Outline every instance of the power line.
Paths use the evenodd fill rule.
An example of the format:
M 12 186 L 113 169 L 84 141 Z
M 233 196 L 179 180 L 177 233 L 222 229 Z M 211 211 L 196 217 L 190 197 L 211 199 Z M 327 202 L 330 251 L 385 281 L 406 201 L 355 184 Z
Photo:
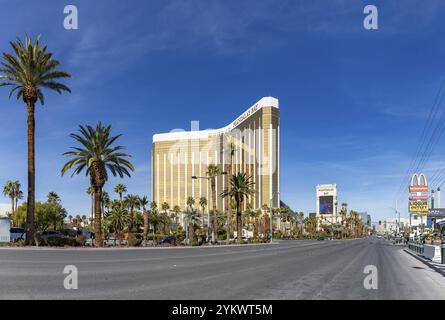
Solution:
M 443 79 L 434 100 L 434 102 L 431 108 L 426 122 L 423 128 L 416 150 L 415 154 L 411 161 L 409 166 L 403 178 L 399 188 L 396 194 L 396 201 L 400 196 L 400 194 L 403 189 L 403 187 L 406 183 L 405 178 L 409 178 L 409 176 L 412 172 L 416 172 L 421 168 L 423 168 L 424 163 L 428 160 L 431 154 L 434 150 L 435 145 L 442 134 L 444 129 L 443 124 L 443 120 L 445 120 L 445 112 L 442 112 L 441 119 L 435 127 L 431 135 L 428 134 L 433 125 L 441 103 L 445 94 L 444 88 L 445 84 L 445 79 Z M 425 148 L 423 148 L 425 144 L 426 140 L 429 136 L 430 137 L 427 143 Z M 414 166 L 415 166 L 415 170 L 413 171 Z

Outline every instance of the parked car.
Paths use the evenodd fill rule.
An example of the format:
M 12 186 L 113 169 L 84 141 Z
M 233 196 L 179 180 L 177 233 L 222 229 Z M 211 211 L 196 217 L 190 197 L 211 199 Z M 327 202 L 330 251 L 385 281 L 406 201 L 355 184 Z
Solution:
M 161 244 L 174 244 L 176 240 L 176 237 L 172 236 L 167 236 L 161 240 L 160 243 Z
M 323 241 L 326 239 L 323 237 L 318 237 L 317 240 L 319 241 Z
M 62 232 L 58 231 L 51 230 L 47 230 L 39 233 L 41 239 L 45 240 L 49 238 L 64 238 L 65 236 Z
M 26 231 L 24 228 L 20 228 L 12 227 L 14 228 L 10 228 L 10 241 L 12 242 L 16 242 L 20 240 L 25 240 L 26 236 Z
M 111 246 L 126 245 L 128 243 L 127 240 L 122 240 L 116 237 L 110 237 L 104 240 L 103 241 L 104 246 Z

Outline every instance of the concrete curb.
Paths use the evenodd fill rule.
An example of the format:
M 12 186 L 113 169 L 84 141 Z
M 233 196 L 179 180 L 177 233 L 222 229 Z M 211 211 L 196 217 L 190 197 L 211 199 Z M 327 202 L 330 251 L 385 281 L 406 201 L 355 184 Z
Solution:
M 17 250 L 26 250 L 49 251 L 110 251 L 114 250 L 117 251 L 122 250 L 120 251 L 129 250 L 129 251 L 136 250 L 172 250 L 177 249 L 181 250 L 192 249 L 213 249 L 220 248 L 243 247 L 266 246 L 271 246 L 280 244 L 278 242 L 274 242 L 272 243 L 263 243 L 241 244 L 224 245 L 202 246 L 182 246 L 160 247 L 104 247 L 100 248 L 96 247 L 39 247 L 32 246 L 16 247 L 0 247 L 0 251 Z
M 412 256 L 426 265 L 442 275 L 443 276 L 445 277 L 445 270 L 438 267 L 431 261 L 418 255 L 411 252 L 407 249 L 403 249 L 404 251 Z

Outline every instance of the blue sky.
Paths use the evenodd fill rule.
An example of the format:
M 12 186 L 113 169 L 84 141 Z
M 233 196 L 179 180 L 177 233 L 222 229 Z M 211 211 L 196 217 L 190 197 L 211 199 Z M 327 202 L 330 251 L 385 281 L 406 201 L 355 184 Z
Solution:
M 371 213 L 374 219 L 393 216 L 390 206 L 394 206 L 395 196 L 414 153 L 422 128 L 444 75 L 445 66 L 444 23 L 445 6 L 441 0 L 372 1 L 379 8 L 379 31 L 368 31 L 363 28 L 363 7 L 370 2 L 321 0 L 167 1 L 81 1 L 0 1 L 1 8 L 8 8 L 0 12 L 0 51 L 10 51 L 8 42 L 27 33 L 33 36 L 40 34 L 64 69 L 75 76 L 67 82 L 74 92 L 62 96 L 47 92 L 46 105 L 38 108 L 36 119 L 37 200 L 44 200 L 48 191 L 57 191 L 70 214 L 88 214 L 90 203 L 85 191 L 89 181 L 83 176 L 72 178 L 59 176 L 65 159 L 61 155 L 73 144 L 68 136 L 80 124 L 93 124 L 100 120 L 113 125 L 115 132 L 124 134 L 120 141 L 133 156 L 136 172 L 130 180 L 111 179 L 105 189 L 111 193 L 115 184 L 123 182 L 131 193 L 150 195 L 150 151 L 152 134 L 179 128 L 189 129 L 191 120 L 199 120 L 202 128 L 223 127 L 264 95 L 280 98 L 282 138 L 282 199 L 294 209 L 307 213 L 315 210 L 315 186 L 319 183 L 338 183 L 339 202 L 347 201 L 350 208 Z M 0 90 L 0 186 L 8 179 L 20 180 L 26 189 L 26 112 L 22 102 L 8 99 L 7 89 Z M 63 7 L 73 3 L 79 8 L 79 30 L 63 29 Z M 425 169 L 433 171 L 439 164 L 444 152 L 440 144 Z M 406 217 L 407 194 L 403 194 L 400 205 Z

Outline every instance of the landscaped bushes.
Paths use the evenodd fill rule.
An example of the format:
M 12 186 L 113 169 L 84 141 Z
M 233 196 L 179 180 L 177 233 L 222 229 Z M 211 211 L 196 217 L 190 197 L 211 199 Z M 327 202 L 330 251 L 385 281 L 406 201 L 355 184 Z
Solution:
M 143 235 L 139 233 L 129 233 L 128 238 L 128 245 L 132 247 L 135 246 L 140 246 L 142 243 L 143 239 Z
M 64 238 L 58 237 L 49 237 L 45 239 L 40 239 L 39 244 L 39 245 L 46 246 L 51 246 L 58 247 L 69 246 L 76 247 L 83 246 L 84 242 L 84 240 L 79 238 L 71 237 L 62 237 Z

